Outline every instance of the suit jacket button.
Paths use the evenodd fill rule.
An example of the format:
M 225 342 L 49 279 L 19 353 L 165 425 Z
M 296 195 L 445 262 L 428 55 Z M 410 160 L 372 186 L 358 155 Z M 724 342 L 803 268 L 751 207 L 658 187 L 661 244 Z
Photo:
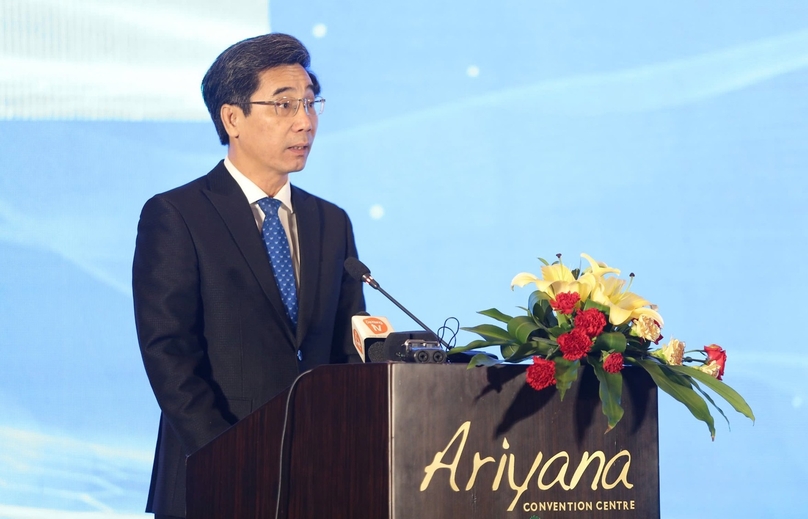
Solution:
M 301 360 L 302 362 L 303 358 L 302 350 L 297 350 L 297 357 L 300 362 Z

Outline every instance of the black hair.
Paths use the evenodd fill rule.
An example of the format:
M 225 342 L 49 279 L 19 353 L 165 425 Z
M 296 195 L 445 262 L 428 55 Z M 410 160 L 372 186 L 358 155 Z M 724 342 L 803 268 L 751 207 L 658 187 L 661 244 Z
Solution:
M 246 116 L 250 114 L 251 106 L 249 102 L 250 98 L 260 85 L 259 75 L 266 70 L 283 65 L 301 65 L 308 73 L 312 82 L 315 96 L 320 93 L 320 85 L 315 75 L 309 70 L 310 58 L 308 50 L 298 39 L 286 34 L 273 33 L 247 39 L 234 44 L 219 55 L 204 76 L 202 83 L 202 92 L 203 98 L 214 124 L 221 143 L 226 146 L 230 141 L 221 119 L 221 107 L 225 104 L 239 106 Z

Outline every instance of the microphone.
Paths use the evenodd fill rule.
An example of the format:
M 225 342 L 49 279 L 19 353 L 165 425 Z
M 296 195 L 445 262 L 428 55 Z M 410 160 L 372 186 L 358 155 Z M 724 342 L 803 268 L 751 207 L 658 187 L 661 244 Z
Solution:
M 370 274 L 370 269 L 356 257 L 347 257 L 344 263 L 344 268 L 355 280 L 364 282 L 381 293 L 426 331 L 430 333 L 443 346 L 448 350 L 452 348 L 433 331 L 383 289 L 379 284 Z
M 393 330 L 393 327 L 385 317 L 371 316 L 365 311 L 353 316 L 351 320 L 353 343 L 363 362 L 367 362 L 371 356 L 376 357 L 375 352 Z
M 360 312 L 352 317 L 352 335 L 355 348 L 363 362 L 390 362 L 443 363 L 446 359 L 446 355 L 443 349 L 439 348 L 428 332 L 419 331 L 409 332 L 394 332 L 392 326 L 385 317 L 371 316 L 366 312 Z
M 375 289 L 379 290 L 389 298 L 393 299 L 383 291 L 380 286 L 370 274 L 369 268 L 356 257 L 347 257 L 344 263 L 345 270 L 356 280 L 365 282 Z M 397 302 L 393 301 L 399 306 Z

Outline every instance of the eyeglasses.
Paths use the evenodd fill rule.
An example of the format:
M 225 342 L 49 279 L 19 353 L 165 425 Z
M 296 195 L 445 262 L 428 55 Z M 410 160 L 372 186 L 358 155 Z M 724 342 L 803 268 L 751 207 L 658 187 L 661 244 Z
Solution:
M 312 99 L 305 98 L 297 99 L 284 97 L 274 101 L 250 101 L 249 104 L 268 105 L 273 106 L 277 115 L 283 117 L 288 117 L 296 115 L 301 104 L 304 105 L 305 114 L 316 116 L 322 114 L 325 106 L 325 99 L 319 96 Z

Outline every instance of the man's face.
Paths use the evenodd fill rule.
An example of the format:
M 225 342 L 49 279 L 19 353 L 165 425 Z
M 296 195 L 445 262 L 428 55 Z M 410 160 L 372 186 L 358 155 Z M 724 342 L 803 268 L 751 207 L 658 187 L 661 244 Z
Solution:
M 233 131 L 230 135 L 230 150 L 234 156 L 234 164 L 246 174 L 279 176 L 303 169 L 316 133 L 318 120 L 314 108 L 307 113 L 302 103 L 293 117 L 276 115 L 275 106 L 252 104 L 250 114 L 246 116 L 236 107 L 236 112 L 241 116 L 234 119 Z M 310 76 L 301 65 L 283 65 L 266 70 L 259 74 L 260 83 L 258 88 L 251 97 L 249 101 L 277 101 L 283 98 L 298 99 L 314 99 Z

